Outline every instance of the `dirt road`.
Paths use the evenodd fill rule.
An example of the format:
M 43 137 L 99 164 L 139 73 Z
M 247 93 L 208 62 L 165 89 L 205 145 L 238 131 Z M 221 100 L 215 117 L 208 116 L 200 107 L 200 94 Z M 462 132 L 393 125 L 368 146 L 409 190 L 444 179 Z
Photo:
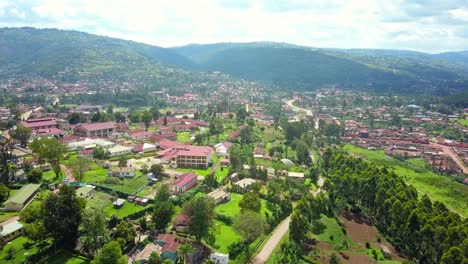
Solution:
M 262 264 L 266 262 L 268 260 L 276 246 L 277 246 L 285 234 L 288 232 L 290 220 L 291 220 L 291 216 L 288 216 L 287 218 L 282 221 L 274 231 L 272 235 L 260 252 L 253 260 L 252 263 L 255 264 Z
M 463 173 L 468 174 L 468 169 L 458 157 L 451 147 L 431 142 L 430 145 L 433 146 L 441 148 L 445 155 L 449 156 L 452 160 L 453 159 L 458 166 L 463 172 Z

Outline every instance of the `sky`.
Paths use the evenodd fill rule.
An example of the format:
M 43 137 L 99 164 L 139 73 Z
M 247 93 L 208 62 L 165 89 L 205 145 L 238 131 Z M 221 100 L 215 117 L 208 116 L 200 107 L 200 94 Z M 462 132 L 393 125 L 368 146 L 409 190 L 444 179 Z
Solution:
M 164 47 L 200 43 L 267 41 L 284 42 L 314 47 L 345 48 L 406 49 L 434 53 L 461 50 L 468 50 L 468 0 L 182 0 L 23 0 L 0 0 L 0 27 L 28 27 L 70 29 L 106 36 L 126 39 Z

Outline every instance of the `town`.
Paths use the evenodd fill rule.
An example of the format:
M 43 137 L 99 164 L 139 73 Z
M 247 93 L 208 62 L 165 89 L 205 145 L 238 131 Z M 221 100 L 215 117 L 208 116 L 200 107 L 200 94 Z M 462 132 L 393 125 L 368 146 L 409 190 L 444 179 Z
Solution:
M 363 220 L 350 208 L 344 207 L 333 216 L 326 205 L 312 221 L 319 229 L 300 235 L 295 233 L 300 220 L 296 213 L 306 202 L 325 203 L 327 193 L 333 193 L 330 163 L 330 148 L 339 148 L 355 157 L 368 159 L 405 176 L 405 181 L 434 201 L 443 202 L 451 212 L 464 218 L 468 212 L 468 145 L 467 108 L 444 110 L 443 105 L 417 104 L 417 100 L 402 96 L 384 96 L 335 88 L 326 88 L 307 93 L 268 93 L 260 84 L 218 82 L 214 93 L 199 93 L 199 83 L 192 84 L 190 89 L 178 91 L 176 96 L 164 89 L 148 92 L 145 106 L 79 103 L 97 95 L 84 83 L 73 84 L 33 77 L 21 82 L 9 80 L 3 84 L 3 90 L 15 91 L 17 103 L 7 103 L 0 109 L 2 124 L 1 158 L 3 182 L 0 196 L 4 201 L 0 215 L 2 230 L 0 263 L 62 263 L 66 260 L 87 264 L 91 259 L 105 258 L 103 252 L 117 249 L 123 253 L 123 263 L 300 263 L 282 261 L 291 257 L 292 244 L 287 242 L 288 238 L 303 247 L 308 259 L 323 261 L 338 259 L 352 263 L 373 263 L 389 259 L 400 263 L 408 260 L 408 256 L 388 241 L 367 218 Z M 436 187 L 447 189 L 454 194 L 442 195 Z M 106 83 L 106 89 L 115 90 L 114 84 Z M 129 90 L 121 93 L 134 93 L 132 85 L 127 84 Z

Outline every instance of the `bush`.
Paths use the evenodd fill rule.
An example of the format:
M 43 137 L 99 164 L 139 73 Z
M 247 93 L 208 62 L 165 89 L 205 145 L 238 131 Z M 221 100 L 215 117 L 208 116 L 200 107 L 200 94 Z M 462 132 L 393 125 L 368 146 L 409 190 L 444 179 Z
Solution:
M 228 247 L 228 251 L 231 258 L 231 255 L 233 259 L 234 259 L 241 253 L 245 250 L 246 246 L 246 245 L 244 242 L 240 241 L 238 242 L 233 243 Z
M 367 249 L 370 249 L 371 247 L 370 243 L 368 242 L 366 242 L 365 245 Z
M 227 216 L 222 214 L 218 214 L 218 212 L 215 216 L 215 220 L 216 219 L 220 221 L 227 225 L 232 225 L 233 221 L 231 217 L 229 216 Z

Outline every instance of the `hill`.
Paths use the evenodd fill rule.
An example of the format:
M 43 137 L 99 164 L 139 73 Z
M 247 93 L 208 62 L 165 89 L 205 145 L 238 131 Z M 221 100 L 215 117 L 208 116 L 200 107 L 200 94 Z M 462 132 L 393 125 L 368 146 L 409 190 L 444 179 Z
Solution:
M 194 64 L 188 59 L 168 49 L 134 42 L 73 31 L 50 29 L 18 28 L 1 28 L 0 33 L 0 65 L 13 65 L 20 73 L 36 73 L 46 76 L 54 76 L 58 75 L 66 79 L 78 79 L 91 76 L 126 76 L 131 73 L 138 72 L 145 68 L 150 68 L 153 73 L 157 75 L 165 76 L 173 72 L 169 67 L 180 68 L 193 68 Z
M 462 58 L 462 54 L 429 54 L 411 51 L 357 49 L 353 50 L 333 49 L 320 49 L 283 43 L 263 42 L 254 42 L 252 43 L 224 43 L 201 45 L 194 44 L 182 47 L 175 47 L 173 50 L 199 64 L 199 69 L 207 71 L 221 71 L 239 78 L 266 81 L 278 86 L 297 89 L 311 89 L 326 86 L 335 86 L 369 88 L 383 91 L 416 92 L 422 89 L 438 90 L 442 88 L 444 91 L 459 90 L 459 85 L 453 84 L 468 78 L 468 65 L 461 62 L 454 62 L 455 58 Z M 454 58 L 449 59 L 449 55 Z

